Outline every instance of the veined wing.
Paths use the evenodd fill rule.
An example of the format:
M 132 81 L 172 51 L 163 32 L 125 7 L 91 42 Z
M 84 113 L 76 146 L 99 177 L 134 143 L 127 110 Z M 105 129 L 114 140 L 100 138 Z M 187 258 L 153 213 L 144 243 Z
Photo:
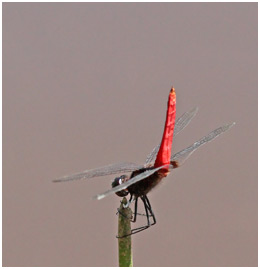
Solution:
M 198 111 L 198 107 L 195 107 L 189 111 L 185 113 L 179 118 L 178 119 L 175 124 L 174 132 L 174 136 L 176 135 L 186 127 L 191 121 L 197 113 Z
M 115 174 L 123 172 L 131 172 L 142 168 L 144 167 L 133 163 L 115 163 L 117 164 L 113 164 L 98 168 L 94 169 L 86 170 L 82 172 L 73 174 L 68 176 L 64 176 L 64 177 L 53 180 L 53 182 L 63 182 L 75 180 L 84 179 L 102 176 Z
M 171 167 L 171 165 L 165 165 L 152 169 L 146 170 L 146 171 L 130 179 L 126 182 L 119 185 L 101 194 L 97 195 L 92 198 L 99 200 L 100 200 L 108 196 L 109 195 L 125 189 L 132 185 L 133 184 L 138 182 L 148 177 L 153 174 L 157 171 L 165 167 Z
M 201 146 L 211 141 L 223 133 L 229 130 L 235 123 L 234 121 L 233 123 L 225 125 L 216 129 L 193 144 L 185 149 L 171 156 L 171 161 L 177 161 L 178 165 L 178 166 L 182 165 L 191 154 Z
M 198 107 L 196 107 L 191 110 L 185 113 L 179 118 L 178 119 L 175 124 L 173 137 L 174 137 L 187 126 L 197 113 L 198 111 Z M 161 144 L 157 145 L 147 157 L 145 162 L 145 166 L 147 166 L 151 164 L 155 159 L 159 150 L 160 146 L 160 145 Z

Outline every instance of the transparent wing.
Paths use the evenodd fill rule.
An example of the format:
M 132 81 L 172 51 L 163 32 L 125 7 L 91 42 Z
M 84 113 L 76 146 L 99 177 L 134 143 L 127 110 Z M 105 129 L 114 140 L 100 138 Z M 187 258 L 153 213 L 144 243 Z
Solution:
M 176 135 L 186 127 L 191 121 L 197 113 L 198 111 L 198 107 L 195 107 L 189 111 L 185 113 L 179 118 L 178 119 L 175 124 L 174 131 L 174 136 Z
M 153 149 L 149 155 L 147 157 L 145 163 L 145 167 L 146 167 L 153 163 L 156 157 L 160 147 L 160 144 L 155 147 Z
M 131 172 L 142 168 L 144 167 L 133 163 L 115 163 L 117 164 L 113 164 L 98 168 L 89 170 L 86 170 L 82 172 L 60 178 L 53 180 L 53 182 L 63 182 L 75 180 L 84 179 L 102 176 L 115 174 L 123 172 Z
M 225 125 L 216 129 L 193 144 L 185 149 L 171 156 L 171 161 L 177 161 L 178 165 L 177 167 L 183 164 L 191 154 L 201 146 L 211 141 L 217 137 L 221 134 L 225 132 L 231 128 L 235 123 L 234 121 L 233 123 Z
M 157 171 L 167 166 L 168 167 L 172 165 L 164 165 L 157 168 L 147 170 L 144 172 L 132 178 L 126 182 L 111 189 L 101 194 L 94 196 L 93 199 L 95 199 L 99 200 L 104 198 L 111 194 L 115 193 L 119 191 L 123 190 L 127 188 L 133 184 L 138 182 L 148 177 L 153 174 Z
M 187 126 L 197 113 L 198 111 L 198 107 L 196 107 L 191 110 L 185 113 L 176 121 L 174 129 L 174 133 L 173 137 L 175 136 Z M 151 164 L 155 159 L 159 150 L 160 146 L 160 145 L 161 144 L 157 145 L 147 157 L 145 162 L 145 166 L 147 166 Z

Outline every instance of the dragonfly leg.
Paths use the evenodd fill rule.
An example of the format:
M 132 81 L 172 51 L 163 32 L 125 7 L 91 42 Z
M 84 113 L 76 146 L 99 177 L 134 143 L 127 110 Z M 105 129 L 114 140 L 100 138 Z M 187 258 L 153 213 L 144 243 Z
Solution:
M 147 226 L 142 226 L 131 230 L 131 233 L 120 237 L 118 236 L 115 237 L 119 238 L 123 238 L 129 236 L 130 236 L 137 233 L 149 228 L 151 226 L 145 225 Z
M 141 197 L 142 200 L 144 205 L 147 219 L 147 225 L 148 227 L 152 224 L 150 224 L 150 220 L 148 211 L 149 209 L 148 210 L 148 205 L 145 198 L 146 196 L 145 195 Z
M 152 210 L 151 205 L 146 195 L 145 195 L 141 197 L 141 199 L 143 202 L 146 214 L 145 215 L 147 218 L 147 225 L 136 228 L 131 230 L 131 234 L 129 235 L 135 234 L 149 228 L 150 226 L 155 224 L 156 222 L 156 220 L 154 214 Z M 153 219 L 153 223 L 151 225 L 150 221 L 150 217 L 154 218 Z M 137 207 L 136 206 L 135 214 L 137 214 L 136 211 L 137 211 Z
M 138 196 L 135 200 L 135 204 L 134 215 L 133 213 L 134 217 L 131 219 L 129 220 L 132 222 L 136 222 L 137 216 L 137 215 L 141 215 L 137 213 L 138 198 Z M 117 209 L 117 213 L 115 214 L 119 214 L 118 213 L 124 217 L 129 219 L 128 217 L 123 214 L 120 210 L 121 209 Z
M 117 236 L 117 238 L 123 238 L 140 232 L 147 229 L 152 225 L 156 224 L 156 219 L 151 207 L 149 200 L 146 195 L 145 195 L 141 197 L 141 198 L 143 202 L 146 214 L 145 215 L 147 218 L 147 225 L 136 228 L 131 230 L 131 233 L 120 237 Z M 134 218 L 133 222 L 137 221 L 136 220 L 137 210 L 137 199 L 139 198 L 136 198 L 135 207 Z M 153 223 L 150 223 L 150 217 L 154 218 L 153 219 Z
M 129 236 L 130 236 L 137 233 L 142 231 L 150 227 L 151 226 L 144 226 L 131 230 L 131 233 L 120 237 L 118 236 L 115 237 L 117 238 L 123 238 Z
M 147 207 L 151 215 L 148 216 L 150 217 L 151 216 L 153 219 L 153 223 L 150 225 L 155 225 L 156 223 L 156 219 L 154 213 L 153 213 L 151 205 L 147 196 L 145 194 L 144 198 L 146 201 Z
M 134 216 L 133 221 L 131 222 L 136 222 L 137 216 L 138 200 L 138 197 L 136 197 L 135 203 Z
M 132 193 L 130 197 L 130 198 L 127 203 L 128 204 L 123 204 L 124 209 L 125 208 L 128 208 L 133 201 L 134 199 Z
M 138 213 L 137 210 L 137 202 L 138 196 L 135 201 L 135 207 L 134 214 L 134 218 L 133 222 L 135 222 L 138 214 L 138 216 L 143 216 L 147 217 L 148 216 L 146 214 Z M 152 215 L 148 215 L 150 217 L 152 217 Z
M 134 199 L 133 200 L 133 195 L 131 194 L 130 198 L 126 205 L 123 205 L 124 208 L 128 208 L 130 204 L 131 204 Z M 129 219 L 126 215 L 123 214 L 119 208 L 118 207 L 116 215 L 119 213 L 121 215 L 125 218 Z M 130 220 L 133 222 L 134 222 L 136 220 L 136 216 L 135 215 L 135 220 L 133 221 L 132 218 Z M 137 206 L 137 202 L 136 200 L 135 207 L 136 209 Z

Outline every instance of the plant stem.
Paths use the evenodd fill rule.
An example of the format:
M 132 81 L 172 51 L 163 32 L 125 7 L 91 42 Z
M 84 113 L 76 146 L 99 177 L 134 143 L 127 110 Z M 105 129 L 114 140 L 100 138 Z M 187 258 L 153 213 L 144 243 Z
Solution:
M 118 238 L 119 260 L 119 266 L 122 267 L 131 267 L 133 266 L 132 247 L 131 236 L 126 236 L 128 237 Z M 131 233 L 131 225 L 132 211 L 129 207 L 125 208 L 124 209 L 123 204 L 127 204 L 127 199 L 124 197 L 121 203 L 120 208 L 120 212 L 118 215 L 118 237 L 120 237 Z

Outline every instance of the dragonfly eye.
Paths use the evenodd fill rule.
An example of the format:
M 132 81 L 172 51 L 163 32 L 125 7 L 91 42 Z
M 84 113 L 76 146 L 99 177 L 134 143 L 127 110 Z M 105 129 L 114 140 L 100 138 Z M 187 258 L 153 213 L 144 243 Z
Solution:
M 116 187 L 116 186 L 120 185 L 125 182 L 129 179 L 129 177 L 125 175 L 122 175 L 122 176 L 115 178 L 113 182 L 112 183 L 112 188 Z M 122 197 L 127 196 L 129 192 L 128 193 L 127 189 L 123 190 L 115 193 L 119 196 Z

